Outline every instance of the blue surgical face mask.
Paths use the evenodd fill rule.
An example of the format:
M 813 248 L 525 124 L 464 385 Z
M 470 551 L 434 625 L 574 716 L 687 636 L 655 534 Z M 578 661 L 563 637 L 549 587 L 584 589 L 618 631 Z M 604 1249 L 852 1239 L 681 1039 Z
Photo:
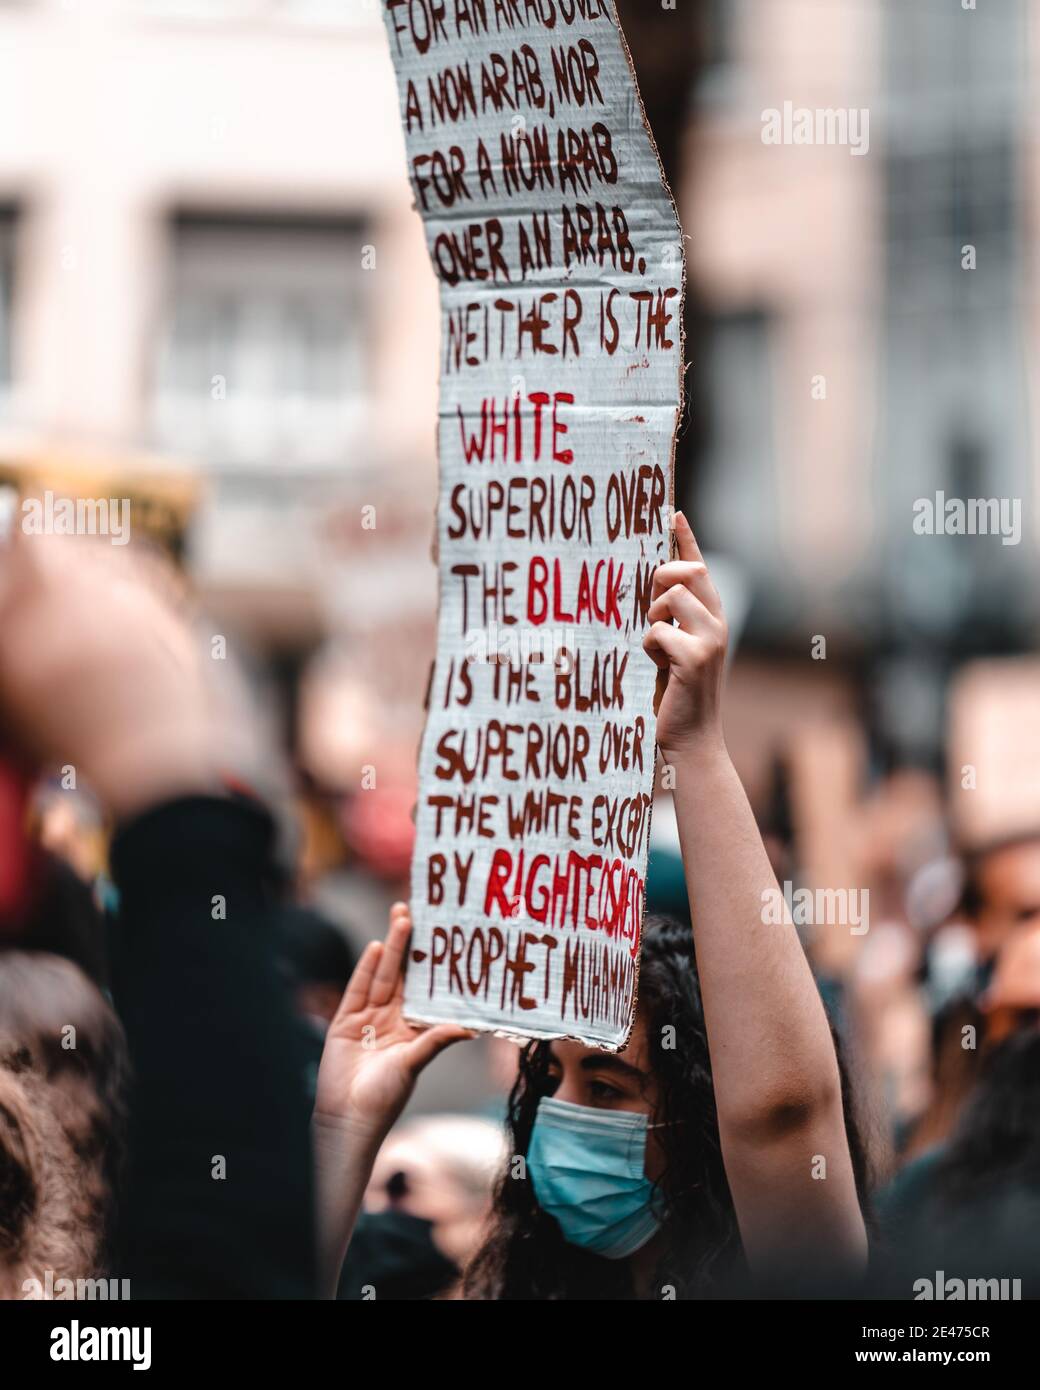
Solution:
M 566 1241 L 610 1259 L 622 1259 L 640 1249 L 661 1227 L 661 1202 L 653 1183 L 644 1175 L 648 1117 L 644 1114 L 600 1110 L 543 1097 L 539 1104 L 526 1159 L 536 1199 L 543 1210 L 557 1220 Z

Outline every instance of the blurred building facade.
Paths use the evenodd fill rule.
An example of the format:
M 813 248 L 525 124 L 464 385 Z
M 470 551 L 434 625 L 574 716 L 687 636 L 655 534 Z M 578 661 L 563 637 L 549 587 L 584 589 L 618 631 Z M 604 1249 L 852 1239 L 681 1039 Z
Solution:
M 936 1 L 719 0 L 712 62 L 701 84 L 686 151 L 691 171 L 682 205 L 694 280 L 706 318 L 706 428 L 689 501 L 707 543 L 739 556 L 755 589 L 743 663 L 750 680 L 744 728 L 752 739 L 765 708 L 785 727 L 819 718 L 825 700 L 842 705 L 841 686 L 887 757 L 935 764 L 942 748 L 945 684 L 960 661 L 985 652 L 1018 650 L 1033 643 L 1037 616 L 1036 450 L 1031 431 L 1031 379 L 1038 343 L 1030 249 L 1036 186 L 1036 129 L 1027 94 L 1035 60 L 1037 6 L 1025 0 L 970 8 Z M 1021 544 L 1004 547 L 999 537 L 914 534 L 914 504 L 942 492 L 948 498 L 1019 499 L 1023 526 Z M 764 145 L 763 112 L 794 107 L 869 112 L 869 152 L 859 157 L 840 145 Z M 822 635 L 832 679 L 810 669 L 809 653 Z M 771 654 L 768 671 L 753 656 Z
M 398 703 L 416 729 L 435 598 L 427 555 L 435 484 L 436 294 L 406 179 L 391 67 L 376 0 L 25 0 L 0 5 L 0 458 L 142 454 L 160 468 L 183 468 L 203 478 L 206 491 L 192 531 L 190 565 L 211 609 L 265 649 L 292 660 L 330 635 L 354 639 L 353 668 Z M 387 642 L 375 657 L 366 640 L 392 615 L 407 641 Z

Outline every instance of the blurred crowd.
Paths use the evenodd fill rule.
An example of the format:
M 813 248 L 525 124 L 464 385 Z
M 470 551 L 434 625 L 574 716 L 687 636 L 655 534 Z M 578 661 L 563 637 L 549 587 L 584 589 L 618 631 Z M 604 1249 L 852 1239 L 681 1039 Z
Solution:
M 1010 1280 L 1035 1291 L 1040 1205 L 1040 806 L 1032 823 L 1021 784 L 989 790 L 1016 812 L 988 842 L 931 773 L 903 766 L 863 781 L 836 809 L 848 876 L 838 885 L 812 876 L 792 811 L 792 771 L 781 764 L 756 823 L 729 765 L 689 743 L 720 823 L 710 831 L 703 804 L 658 792 L 637 1033 L 618 1058 L 567 1043 L 526 1045 L 445 1027 L 415 1030 L 400 1018 L 400 973 L 410 922 L 397 898 L 406 896 L 406 853 L 376 872 L 349 828 L 366 823 L 365 791 L 338 817 L 258 727 L 234 682 L 217 678 L 207 624 L 173 570 L 136 546 L 125 555 L 87 538 L 13 538 L 0 559 L 0 1283 L 4 1297 L 84 1296 L 82 1280 L 129 1278 L 133 1297 L 684 1297 L 769 1289 L 782 1269 L 785 1292 L 917 1295 L 919 1279 Z M 786 900 L 785 924 L 761 948 L 753 906 L 774 891 Z M 683 750 L 684 711 L 663 711 L 658 736 Z M 832 890 L 827 911 L 799 912 L 804 888 Z M 669 1025 L 679 1028 L 678 1061 L 655 1042 Z M 972 794 L 972 767 L 959 762 L 950 785 Z M 698 621 L 718 603 L 714 590 L 696 593 Z M 658 663 L 693 660 L 677 647 Z

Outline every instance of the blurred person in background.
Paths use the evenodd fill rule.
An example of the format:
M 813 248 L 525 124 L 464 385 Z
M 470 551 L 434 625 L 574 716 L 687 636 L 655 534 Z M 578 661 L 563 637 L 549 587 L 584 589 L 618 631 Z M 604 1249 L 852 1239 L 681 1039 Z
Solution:
M 1021 835 L 965 853 L 964 911 L 975 935 L 980 984 L 985 985 L 1000 950 L 1016 930 L 1040 917 L 1040 834 Z
M 481 1244 L 490 1213 L 494 1188 L 506 1158 L 506 1141 L 501 1126 L 485 1119 L 463 1115 L 438 1115 L 402 1122 L 390 1135 L 377 1156 L 360 1215 L 350 1243 L 339 1286 L 340 1299 L 361 1299 L 366 1289 L 375 1290 L 380 1298 L 443 1298 L 459 1296 L 460 1277 Z
M 112 986 L 132 1065 L 126 1182 L 122 1187 L 109 1273 L 130 1283 L 132 1297 L 310 1297 L 315 1286 L 308 1111 L 298 1033 L 276 959 L 277 889 L 281 881 L 273 820 L 258 802 L 228 791 L 221 720 L 184 620 L 148 572 L 85 538 L 19 538 L 0 556 L 0 705 L 7 742 L 17 743 L 20 759 L 73 766 L 116 825 L 110 860 L 120 902 L 113 934 Z M 28 1109 L 14 1100 L 8 1112 L 11 1187 L 0 1193 L 0 1230 L 25 1232 L 29 1175 L 61 1159 L 61 1133 L 47 1122 L 47 1095 L 37 1087 Z M 33 1038 L 52 1036 L 55 1015 L 29 998 L 29 1011 L 12 1018 L 8 1056 L 33 1056 Z M 88 1262 L 99 1241 L 100 1198 L 76 1209 L 67 1233 L 78 1261 Z M 86 1056 L 112 1056 L 98 1087 L 118 1082 L 113 1049 L 101 1046 L 108 1015 L 100 1009 L 76 1039 Z
M 987 1011 L 992 995 L 987 991 L 1002 953 L 1040 918 L 1040 838 L 1031 832 L 963 852 L 961 900 L 953 921 L 935 935 L 935 946 L 953 937 L 967 958 L 960 968 L 961 987 L 943 996 L 933 1015 L 931 1032 L 932 1082 L 930 1100 L 910 1134 L 906 1147 L 909 1161 L 882 1199 L 882 1207 L 895 1214 L 912 1205 L 931 1187 L 933 1174 L 977 1081 L 983 1059 L 983 1050 L 964 1043 L 966 1038 L 991 1035 Z M 934 950 L 928 960 L 931 969 L 936 963 Z
M 885 1116 L 888 1145 L 884 1168 L 891 1168 L 932 1099 L 932 1022 L 930 1001 L 923 987 L 928 933 L 920 919 L 918 877 L 946 846 L 940 785 L 935 778 L 913 767 L 890 769 L 873 784 L 855 808 L 850 827 L 852 881 L 864 884 L 869 892 L 869 929 L 855 940 L 855 951 L 844 982 L 845 1004 L 873 1082 L 877 1109 Z
M 893 1191 L 897 1191 L 907 1183 L 912 1191 L 918 1173 L 926 1173 L 954 1127 L 978 1075 L 979 1055 L 978 1050 L 965 1046 L 965 1038 L 981 1033 L 982 1017 L 976 995 L 963 992 L 945 1002 L 931 1017 L 929 1056 L 929 1082 L 927 1103 L 907 1132 L 902 1150 L 903 1168 L 894 1180 Z
M 279 958 L 290 989 L 294 1009 L 301 1026 L 303 1046 L 306 1055 L 305 1074 L 309 1094 L 313 1098 L 324 1039 L 357 961 L 357 956 L 345 933 L 330 920 L 314 909 L 291 903 L 284 905 L 279 915 L 277 939 Z
M 1040 1079 L 1040 921 L 1007 934 L 994 962 L 991 983 L 980 998 L 980 1034 L 971 1023 L 962 1026 L 961 1047 L 979 1058 L 978 1075 L 949 1138 L 912 1166 L 885 1205 L 885 1224 L 894 1253 L 893 1286 L 909 1268 L 923 1268 L 922 1260 L 952 1276 L 1022 1278 L 1028 1298 L 1040 1292 Z
M 294 1005 L 300 1015 L 311 1022 L 316 1033 L 323 1038 L 338 1006 L 357 961 L 357 956 L 345 933 L 330 920 L 313 909 L 292 903 L 280 915 L 278 935 L 279 954 L 291 984 Z

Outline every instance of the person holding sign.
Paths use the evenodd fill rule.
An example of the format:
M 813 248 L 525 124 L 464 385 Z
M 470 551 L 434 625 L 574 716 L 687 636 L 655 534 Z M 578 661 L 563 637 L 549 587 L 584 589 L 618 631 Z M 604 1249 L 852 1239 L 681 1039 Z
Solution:
M 727 1289 L 746 1272 L 762 1285 L 781 1280 L 784 1291 L 832 1289 L 835 1277 L 855 1278 L 866 1266 L 867 1234 L 861 1203 L 865 1167 L 832 1032 L 793 923 L 763 922 L 762 902 L 778 888 L 748 802 L 724 744 L 720 704 L 728 633 L 721 605 L 687 520 L 676 515 L 677 558 L 656 570 L 645 647 L 665 682 L 656 724 L 660 754 L 675 771 L 675 802 L 694 932 L 660 918 L 645 923 L 636 1025 L 627 1046 L 616 1055 L 571 1041 L 538 1041 L 525 1047 L 510 1102 L 511 1158 L 498 1189 L 492 1230 L 464 1280 L 468 1296 L 485 1298 L 696 1297 Z M 420 1031 L 403 1022 L 401 972 L 410 924 L 403 903 L 393 910 L 387 943 L 369 947 L 333 1024 L 319 1075 L 316 1115 L 326 1290 L 331 1291 L 374 1156 L 427 1060 L 465 1032 L 452 1024 Z

